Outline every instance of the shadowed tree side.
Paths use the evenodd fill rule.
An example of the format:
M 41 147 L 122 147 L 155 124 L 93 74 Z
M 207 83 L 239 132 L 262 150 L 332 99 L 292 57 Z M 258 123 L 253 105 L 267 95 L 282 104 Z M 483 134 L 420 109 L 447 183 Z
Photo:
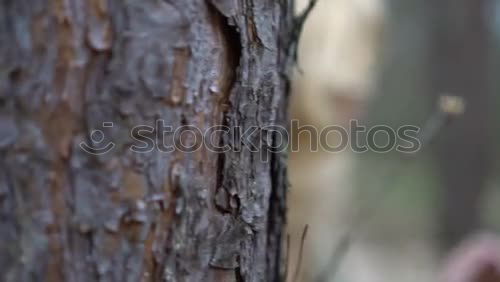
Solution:
M 133 153 L 130 147 L 144 145 L 137 140 L 150 140 L 169 147 L 178 135 L 158 130 L 147 132 L 132 131 L 138 125 L 155 126 L 159 120 L 175 129 L 183 125 L 194 125 L 203 132 L 213 125 L 239 126 L 243 133 L 247 128 L 286 124 L 289 81 L 287 77 L 291 40 L 296 39 L 292 32 L 293 12 L 291 1 L 247 0 L 243 1 L 213 0 L 160 1 L 152 0 L 50 0 L 5 0 L 0 4 L 0 280 L 8 282 L 37 281 L 283 281 L 281 240 L 285 214 L 286 171 L 285 155 L 269 152 L 267 162 L 261 162 L 261 153 L 278 142 L 273 131 L 266 136 L 252 135 L 249 141 L 258 145 L 259 152 L 253 152 L 232 135 L 219 132 L 213 135 L 216 143 L 232 149 L 219 155 L 198 143 L 192 135 L 186 139 L 188 145 L 199 149 L 192 152 L 160 152 L 158 148 L 146 153 Z M 111 142 L 116 145 L 108 154 L 96 155 L 83 151 L 79 145 L 83 142 L 94 147 Z M 94 130 L 102 130 L 104 139 L 99 143 L 88 134 Z
M 463 97 L 466 103 L 465 113 L 443 129 L 443 137 L 439 145 L 438 158 L 442 173 L 443 190 L 441 197 L 439 230 L 441 245 L 445 249 L 455 246 L 468 235 L 480 226 L 481 198 L 492 163 L 490 149 L 490 143 L 492 131 L 490 124 L 492 95 L 490 85 L 490 59 L 491 33 L 488 26 L 488 10 L 492 2 L 488 0 L 477 1 L 444 1 L 428 3 L 432 26 L 431 35 L 431 57 L 430 72 L 432 90 L 434 95 L 457 95 Z

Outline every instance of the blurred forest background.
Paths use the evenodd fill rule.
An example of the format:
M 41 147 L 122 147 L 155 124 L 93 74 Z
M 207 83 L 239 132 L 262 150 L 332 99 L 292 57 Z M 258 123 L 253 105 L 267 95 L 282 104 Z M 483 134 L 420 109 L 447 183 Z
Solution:
M 496 145 L 500 143 L 499 137 L 500 75 L 500 0 L 320 0 L 306 23 L 299 50 L 299 64 L 302 71 L 295 74 L 292 115 L 302 125 L 313 125 L 321 128 L 331 124 L 347 126 L 350 119 L 358 119 L 364 126 L 387 124 L 394 128 L 407 124 L 424 127 L 437 111 L 437 102 L 442 95 L 460 96 L 466 103 L 466 112 L 439 128 L 431 142 L 409 160 L 397 152 L 378 154 L 372 152 L 357 154 L 349 150 L 340 153 L 310 152 L 307 134 L 293 137 L 300 140 L 301 150 L 290 155 L 289 233 L 291 237 L 291 265 L 296 268 L 301 233 L 305 225 L 309 225 L 308 235 L 305 241 L 300 281 L 391 282 L 438 281 L 444 259 L 451 250 L 472 233 L 500 231 L 500 153 Z M 351 243 L 343 242 L 345 254 L 337 262 L 339 247 L 344 237 Z M 298 12 L 307 5 L 308 0 L 298 0 Z

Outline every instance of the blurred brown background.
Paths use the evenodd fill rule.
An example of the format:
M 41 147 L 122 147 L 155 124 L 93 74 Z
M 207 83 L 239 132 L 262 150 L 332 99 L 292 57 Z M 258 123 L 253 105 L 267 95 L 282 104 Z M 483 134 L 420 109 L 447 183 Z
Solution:
M 431 142 L 409 160 L 396 151 L 382 154 L 370 152 L 357 154 L 348 149 L 339 153 L 311 152 L 308 134 L 293 136 L 301 145 L 299 152 L 292 152 L 290 158 L 289 233 L 291 237 L 291 267 L 295 270 L 302 230 L 307 223 L 310 228 L 305 243 L 300 281 L 322 281 L 384 282 L 437 281 L 447 255 L 462 241 L 475 233 L 500 231 L 500 191 L 498 138 L 500 71 L 500 0 L 443 0 L 437 1 L 401 0 L 320 0 L 306 23 L 299 51 L 299 65 L 302 72 L 296 71 L 291 117 L 299 120 L 301 125 L 313 125 L 320 129 L 329 125 L 347 126 L 350 119 L 358 119 L 361 124 L 368 126 L 386 124 L 394 128 L 408 124 L 424 127 L 436 114 L 439 97 L 446 95 L 461 97 L 466 105 L 465 112 L 448 123 L 439 124 Z M 335 248 L 344 234 L 351 231 L 351 244 L 341 259 L 338 273 L 332 263 Z M 301 11 L 307 4 L 308 0 L 299 0 L 297 10 Z

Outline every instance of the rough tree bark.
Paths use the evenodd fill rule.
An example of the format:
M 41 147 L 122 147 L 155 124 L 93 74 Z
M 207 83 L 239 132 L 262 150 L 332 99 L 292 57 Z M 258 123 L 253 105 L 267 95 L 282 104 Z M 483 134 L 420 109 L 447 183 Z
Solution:
M 240 126 L 242 131 L 251 127 L 285 123 L 288 86 L 287 68 L 292 36 L 292 5 L 290 0 L 181 0 L 2 0 L 0 7 L 0 282 L 31 281 L 281 281 L 283 276 L 281 241 L 285 214 L 286 169 L 283 154 L 270 153 L 268 162 L 261 162 L 259 153 L 252 152 L 228 134 L 217 134 L 218 142 L 233 149 L 220 155 L 204 147 L 192 153 L 172 152 L 133 153 L 130 149 L 134 142 L 129 133 L 137 125 L 153 125 L 160 119 L 170 126 L 194 125 L 203 131 L 213 125 Z M 97 129 L 104 131 L 104 142 L 115 142 L 115 147 L 108 154 L 94 155 L 84 152 L 80 147 L 81 142 L 93 143 L 88 133 Z M 261 152 L 276 142 L 273 133 L 270 138 L 251 135 Z M 172 133 L 157 139 L 172 140 Z M 103 127 L 103 122 L 112 122 L 114 127 Z

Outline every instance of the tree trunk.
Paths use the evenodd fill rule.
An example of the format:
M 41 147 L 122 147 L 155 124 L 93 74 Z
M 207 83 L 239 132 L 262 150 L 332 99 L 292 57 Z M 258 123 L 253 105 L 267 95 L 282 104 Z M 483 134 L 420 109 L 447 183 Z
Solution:
M 430 75 L 433 94 L 442 95 L 459 95 L 466 101 L 466 112 L 443 130 L 438 156 L 442 176 L 443 188 L 441 204 L 439 232 L 442 248 L 446 250 L 456 245 L 470 233 L 475 231 L 480 225 L 480 201 L 491 166 L 491 136 L 490 117 L 492 98 L 489 69 L 491 35 L 488 25 L 487 13 L 492 2 L 487 0 L 466 1 L 466 0 L 429 1 L 429 11 L 432 11 L 432 35 Z
M 278 142 L 275 131 L 269 131 L 264 135 L 251 135 L 248 141 L 257 144 L 257 152 L 238 139 L 238 133 L 215 131 L 212 141 L 231 149 L 221 154 L 204 146 L 192 152 L 158 150 L 181 140 L 184 135 L 166 131 L 167 126 L 194 125 L 203 132 L 212 126 L 221 125 L 240 129 L 240 133 L 255 126 L 260 129 L 285 123 L 288 87 L 287 70 L 293 9 L 291 1 L 251 0 L 238 1 L 222 0 L 140 0 L 3 0 L 0 7 L 0 281 L 12 282 L 29 281 L 282 281 L 283 274 L 281 242 L 285 213 L 286 171 L 284 154 L 267 150 Z M 132 151 L 147 140 L 166 145 L 147 152 Z M 184 141 L 193 146 L 201 144 L 189 134 Z M 138 125 L 156 126 L 155 130 L 135 130 Z M 115 145 L 105 154 L 103 144 Z M 164 121 L 165 127 L 159 128 L 158 121 Z M 269 161 L 261 161 L 263 153 Z

